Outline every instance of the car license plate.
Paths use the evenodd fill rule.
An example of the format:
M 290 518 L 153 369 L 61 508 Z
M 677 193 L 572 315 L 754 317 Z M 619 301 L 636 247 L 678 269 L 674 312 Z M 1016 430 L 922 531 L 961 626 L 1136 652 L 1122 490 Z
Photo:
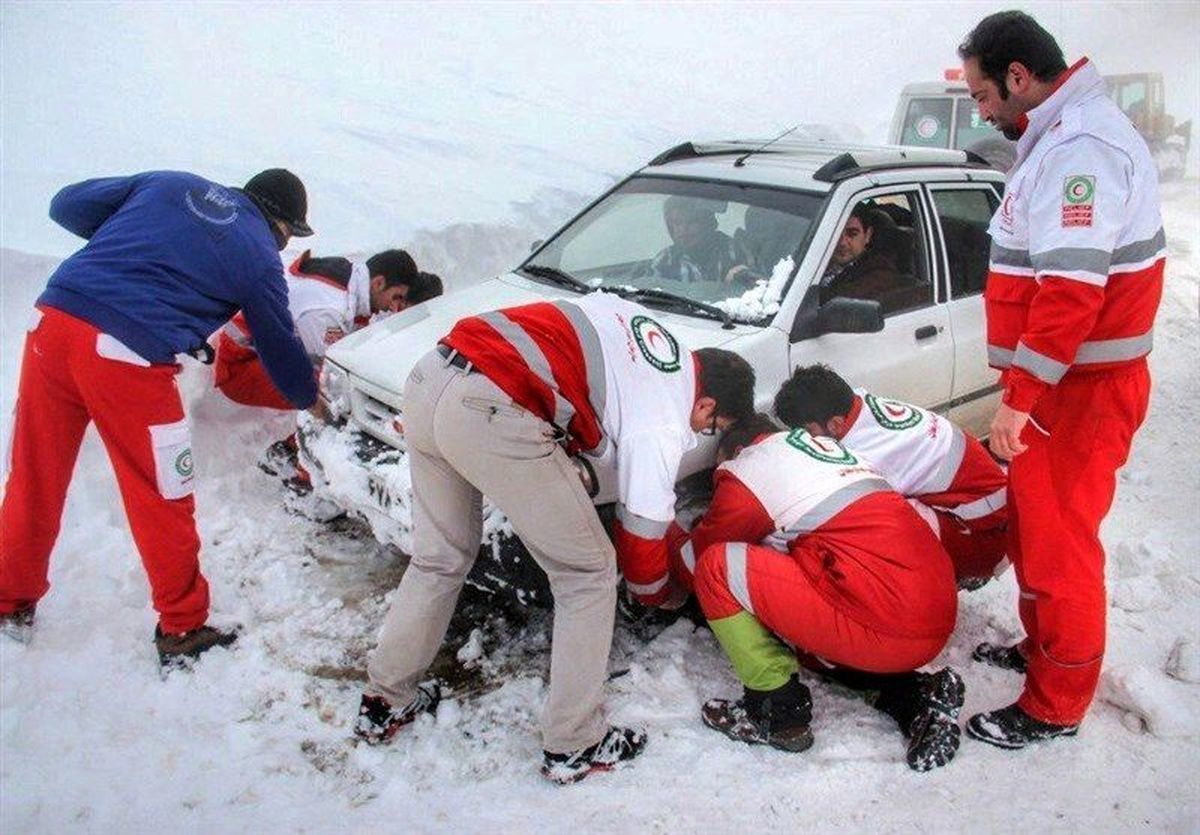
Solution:
M 390 511 L 396 500 L 385 479 L 381 476 L 371 472 L 368 476 L 368 490 L 371 497 L 382 510 L 386 511 Z

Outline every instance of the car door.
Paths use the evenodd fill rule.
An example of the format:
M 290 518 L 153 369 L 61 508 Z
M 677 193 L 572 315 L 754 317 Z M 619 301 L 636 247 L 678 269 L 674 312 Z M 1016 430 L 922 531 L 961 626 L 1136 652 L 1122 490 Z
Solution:
M 999 203 L 998 194 L 986 183 L 943 183 L 927 185 L 934 222 L 942 245 L 940 255 L 942 270 L 948 279 L 950 328 L 954 343 L 955 371 L 946 412 L 951 419 L 978 436 L 985 436 L 998 399 L 998 374 L 986 364 L 986 327 L 983 294 L 988 268 L 990 244 L 988 224 Z
M 792 368 L 817 362 L 828 364 L 850 382 L 882 395 L 929 407 L 949 400 L 953 378 L 954 348 L 943 291 L 939 290 L 932 230 L 923 196 L 917 183 L 867 189 L 856 193 L 845 205 L 835 231 L 827 243 L 817 281 L 824 288 L 833 285 L 832 266 L 840 232 L 846 227 L 855 205 L 862 203 L 891 217 L 888 235 L 910 249 L 898 254 L 906 261 L 897 263 L 900 288 L 879 293 L 854 296 L 879 301 L 884 317 L 884 329 L 875 333 L 828 333 L 794 342 L 790 347 L 789 361 Z M 873 231 L 872 247 L 885 245 L 884 239 L 876 238 L 883 226 Z M 827 297 L 813 303 L 827 304 L 833 299 Z M 810 290 L 813 299 L 821 298 Z

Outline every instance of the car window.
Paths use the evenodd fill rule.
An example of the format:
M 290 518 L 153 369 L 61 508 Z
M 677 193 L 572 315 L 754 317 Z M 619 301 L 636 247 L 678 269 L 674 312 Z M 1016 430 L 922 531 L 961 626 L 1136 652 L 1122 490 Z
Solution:
M 933 304 L 934 299 L 921 216 L 916 204 L 914 191 L 872 196 L 856 203 L 842 220 L 841 231 L 822 273 L 820 298 L 823 305 L 838 297 L 880 301 L 884 317 Z
M 755 320 L 763 318 L 765 307 L 739 304 L 745 295 L 783 282 L 773 282 L 777 266 L 799 263 L 813 222 L 825 200 L 824 194 L 783 190 L 734 183 L 637 176 L 624 183 L 575 220 L 523 266 L 555 268 L 594 286 L 665 289 L 693 300 L 723 305 L 737 318 Z M 738 314 L 753 307 L 755 314 Z
M 909 102 L 899 144 L 947 148 L 950 135 L 952 99 L 944 97 L 936 98 L 914 98 Z
M 959 298 L 983 292 L 988 269 L 990 241 L 987 228 L 998 204 L 994 191 L 979 189 L 947 190 L 939 189 L 932 192 L 946 250 L 952 298 Z

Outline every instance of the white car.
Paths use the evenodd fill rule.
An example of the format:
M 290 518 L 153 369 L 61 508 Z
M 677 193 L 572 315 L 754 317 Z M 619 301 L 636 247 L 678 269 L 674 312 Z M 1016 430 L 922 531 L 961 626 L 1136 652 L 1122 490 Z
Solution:
M 301 453 L 319 495 L 369 523 L 378 539 L 410 550 L 410 482 L 405 459 L 403 386 L 411 368 L 462 317 L 505 307 L 596 292 L 615 292 L 655 309 L 656 315 L 688 348 L 719 347 L 739 352 L 756 368 L 756 402 L 765 412 L 792 368 L 817 362 L 829 364 L 855 385 L 936 410 L 980 436 L 998 400 L 997 375 L 986 366 L 982 292 L 988 264 L 988 222 L 1001 197 L 1004 176 L 958 151 L 860 147 L 821 143 L 728 141 L 708 144 L 686 143 L 670 149 L 605 193 L 534 251 L 515 271 L 390 316 L 339 341 L 326 355 L 320 390 L 331 420 L 302 419 Z M 829 264 L 853 209 L 862 202 L 872 222 L 871 257 L 894 266 L 883 286 L 855 293 L 852 281 L 839 291 Z M 492 558 L 477 561 L 473 582 L 495 589 L 520 572 L 520 552 L 502 515 L 489 508 L 485 516 L 485 550 Z M 680 482 L 713 466 L 711 441 L 684 458 Z M 612 501 L 611 474 L 599 473 L 598 506 Z M 694 478 L 703 491 L 707 477 Z

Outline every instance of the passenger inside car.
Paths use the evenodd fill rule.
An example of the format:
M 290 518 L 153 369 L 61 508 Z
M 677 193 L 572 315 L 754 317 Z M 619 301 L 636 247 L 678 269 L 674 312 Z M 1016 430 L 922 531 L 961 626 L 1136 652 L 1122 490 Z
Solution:
M 891 203 L 871 204 L 864 200 L 854 207 L 843 230 L 822 280 L 821 302 L 825 303 L 837 297 L 879 301 L 884 315 L 918 306 L 929 300 L 931 287 L 917 275 L 911 212 L 902 206 Z
M 672 243 L 655 256 L 650 269 L 653 276 L 683 282 L 714 281 L 753 283 L 744 279 L 748 258 L 731 237 L 718 229 L 716 214 L 720 206 L 712 201 L 676 195 L 664 201 L 663 216 Z

